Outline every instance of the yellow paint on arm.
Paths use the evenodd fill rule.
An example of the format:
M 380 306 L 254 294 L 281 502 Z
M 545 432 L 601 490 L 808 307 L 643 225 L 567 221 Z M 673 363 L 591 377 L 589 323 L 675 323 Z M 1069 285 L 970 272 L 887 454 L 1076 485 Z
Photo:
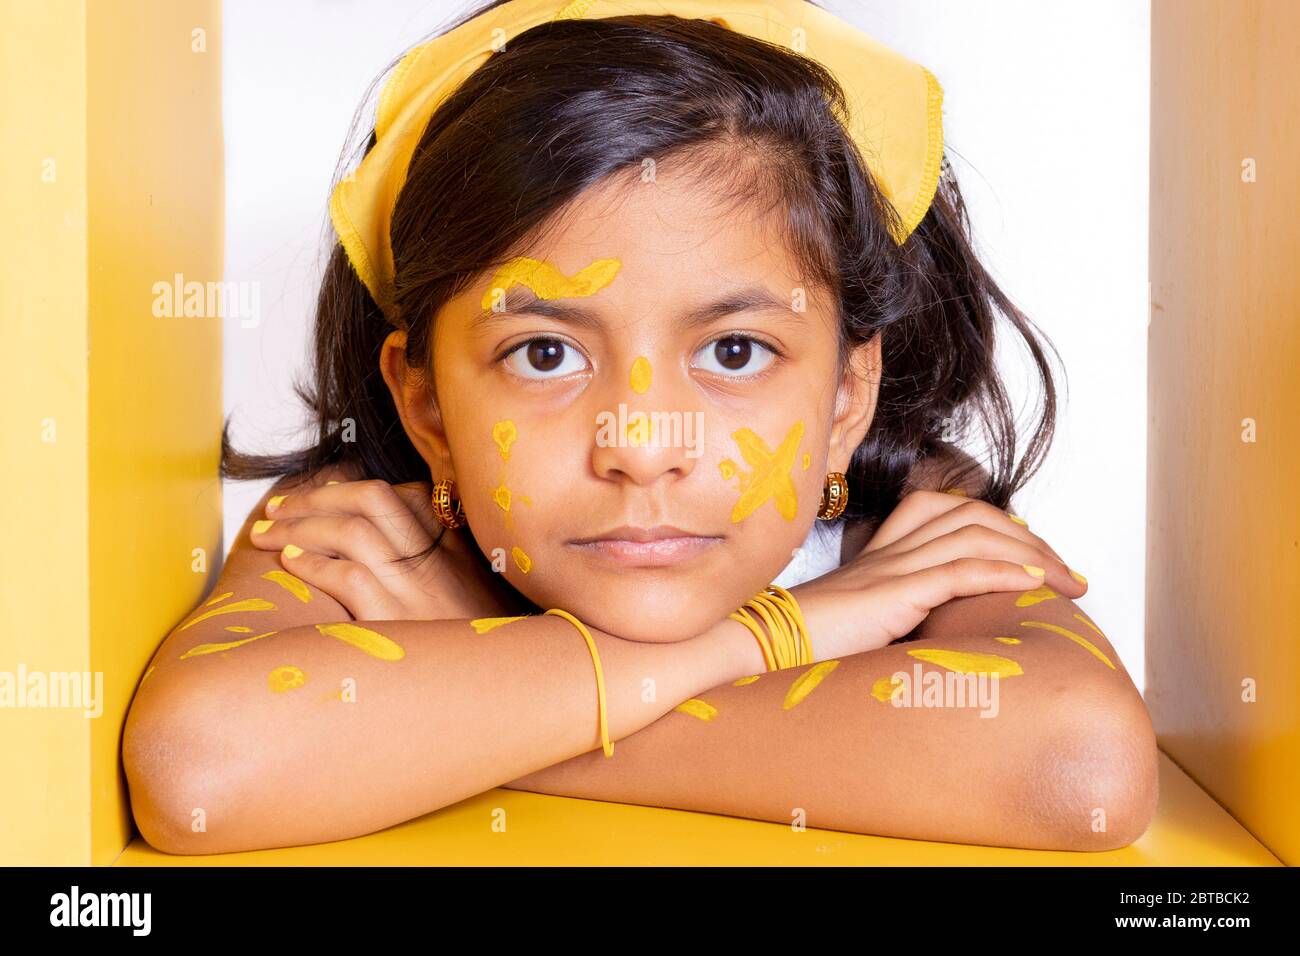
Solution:
M 754 675 L 752 676 L 743 677 L 733 682 L 733 686 L 743 686 L 759 680 L 761 675 Z
M 1116 669 L 1110 659 L 1098 648 L 1088 640 L 1061 626 L 1046 622 L 1034 621 L 1022 621 L 1021 626 L 1046 629 L 1068 638 L 1087 650 L 1110 668 Z
M 945 650 L 936 648 L 922 648 L 907 651 L 910 656 L 961 673 L 987 674 L 992 676 L 1005 677 L 1017 676 L 1024 673 L 1020 665 L 1014 660 L 998 655 L 979 652 Z
M 253 629 L 245 626 L 227 626 L 224 630 L 237 633 L 251 633 Z
M 1020 639 L 1016 638 L 999 636 L 994 638 L 997 641 L 1005 644 L 1014 645 L 1022 643 Z
M 886 703 L 890 703 L 894 695 L 902 690 L 905 682 L 900 678 L 891 676 L 881 678 L 874 683 L 871 693 L 874 698 Z
M 312 598 L 311 593 L 307 584 L 299 578 L 281 569 L 275 569 L 263 573 L 261 577 L 277 584 L 295 596 L 300 601 L 307 604 Z
M 268 687 L 273 692 L 283 692 L 295 689 L 304 685 L 308 676 L 300 669 L 293 665 L 282 665 L 272 670 L 268 676 Z
M 231 613 L 276 610 L 277 606 L 273 603 L 261 598 L 249 598 L 205 612 L 177 629 L 179 631 L 185 630 L 204 620 L 218 615 Z
M 512 622 L 523 619 L 526 616 L 510 616 L 506 617 L 496 617 L 476 619 L 469 622 L 477 634 L 481 634 L 486 633 L 499 627 Z
M 788 710 L 799 704 L 803 700 L 839 665 L 840 661 L 832 659 L 820 662 L 814 665 L 795 679 L 788 690 L 782 705 L 784 710 Z
M 251 637 L 229 642 L 199 644 L 182 654 L 179 659 L 183 660 L 188 658 L 227 651 L 244 645 L 248 643 L 277 633 L 277 631 L 271 631 Z
M 220 602 L 232 596 L 234 592 L 227 592 L 216 596 L 206 602 L 205 606 L 210 606 Z
M 695 717 L 701 720 L 707 721 L 714 719 L 718 712 L 716 708 L 701 699 L 691 698 L 678 705 L 675 710 Z
M 1046 600 L 1057 598 L 1058 596 L 1051 588 L 1044 586 L 1021 594 L 1017 599 L 1015 603 L 1015 607 L 1027 607 Z
M 376 658 L 391 661 L 402 659 L 405 655 L 404 649 L 393 640 L 373 630 L 348 622 L 314 625 L 321 633 L 341 640 Z

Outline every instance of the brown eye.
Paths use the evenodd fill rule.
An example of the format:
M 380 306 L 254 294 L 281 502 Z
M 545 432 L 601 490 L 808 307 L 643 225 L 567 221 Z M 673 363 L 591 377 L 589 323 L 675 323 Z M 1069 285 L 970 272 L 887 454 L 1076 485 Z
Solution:
M 523 343 L 508 354 L 503 360 L 506 366 L 521 377 L 537 379 L 556 378 L 582 370 L 586 365 L 580 352 L 575 348 L 560 340 L 549 338 L 536 338 Z
M 776 355 L 772 350 L 756 339 L 747 336 L 733 335 L 718 339 L 701 349 L 697 355 L 702 361 L 697 365 L 705 370 L 730 377 L 756 374 L 766 369 Z

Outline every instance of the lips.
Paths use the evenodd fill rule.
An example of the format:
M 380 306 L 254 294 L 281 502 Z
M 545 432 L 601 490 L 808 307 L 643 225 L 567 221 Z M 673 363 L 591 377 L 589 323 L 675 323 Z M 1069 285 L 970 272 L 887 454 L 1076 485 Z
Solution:
M 625 567 L 665 567 L 683 562 L 706 552 L 721 543 L 723 537 L 697 534 L 669 525 L 661 525 L 645 528 L 624 525 L 594 536 L 571 540 L 568 545 L 600 562 Z

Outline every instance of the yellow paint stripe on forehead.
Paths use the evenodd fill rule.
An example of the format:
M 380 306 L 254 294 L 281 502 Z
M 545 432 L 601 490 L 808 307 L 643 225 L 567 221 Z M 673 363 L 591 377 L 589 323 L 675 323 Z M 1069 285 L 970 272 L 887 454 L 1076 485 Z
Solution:
M 547 299 L 586 297 L 592 295 L 611 283 L 623 264 L 617 259 L 598 259 L 571 276 L 566 275 L 551 263 L 527 257 L 519 257 L 509 261 L 499 268 L 489 283 L 481 301 L 481 307 L 485 310 L 492 309 L 495 301 L 501 301 L 507 291 L 516 284 L 526 285 L 538 298 Z

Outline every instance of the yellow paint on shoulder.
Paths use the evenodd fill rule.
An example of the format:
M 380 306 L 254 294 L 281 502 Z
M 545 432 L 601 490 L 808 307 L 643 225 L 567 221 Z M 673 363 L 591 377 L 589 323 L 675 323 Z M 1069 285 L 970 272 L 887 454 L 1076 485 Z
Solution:
M 271 671 L 268 677 L 268 685 L 270 690 L 274 692 L 284 692 L 303 686 L 307 679 L 307 675 L 299 668 L 293 665 L 281 665 Z
M 156 668 L 156 665 L 151 664 L 147 669 L 141 679 L 141 685 L 145 681 Z
M 1022 643 L 1020 639 L 1016 638 L 999 636 L 994 638 L 997 641 L 1005 644 L 1014 645 Z
M 526 616 L 519 616 L 494 617 L 471 620 L 470 623 L 476 633 L 481 634 L 486 633 L 499 627 L 512 622 L 523 619 Z
M 678 705 L 675 710 L 695 717 L 701 720 L 707 721 L 714 719 L 718 712 L 716 708 L 701 699 L 691 698 Z
M 251 633 L 253 629 L 251 627 L 243 626 L 227 626 L 224 630 L 237 633 Z
M 523 573 L 528 574 L 532 567 L 532 560 L 523 550 L 516 546 L 511 549 L 512 556 L 516 564 Z
M 299 578 L 281 569 L 275 569 L 264 573 L 261 577 L 277 584 L 289 592 L 300 601 L 304 603 L 311 602 L 312 596 L 307 584 Z
M 516 284 L 526 285 L 541 299 L 589 297 L 611 283 L 621 267 L 621 260 L 612 258 L 595 260 L 572 276 L 565 275 L 552 263 L 528 257 L 517 257 L 506 262 L 496 271 L 481 300 L 481 308 L 487 310 L 493 308 L 496 289 L 503 294 Z
M 507 419 L 499 421 L 493 426 L 492 433 L 493 441 L 497 446 L 504 462 L 508 460 L 511 446 L 518 436 L 517 427 L 512 420 Z
M 511 504 L 511 493 L 508 487 L 503 484 L 493 490 L 492 495 L 494 502 L 505 512 L 509 513 Z
M 652 367 L 650 361 L 644 356 L 638 356 L 632 366 L 630 374 L 630 387 L 638 394 L 644 394 L 650 387 L 652 380 Z
M 759 680 L 761 675 L 753 675 L 751 676 L 743 677 L 733 682 L 733 686 L 743 686 Z
M 894 695 L 902 690 L 905 682 L 900 678 L 896 678 L 891 675 L 878 680 L 873 684 L 871 695 L 884 703 L 890 703 Z
M 321 633 L 341 640 L 376 658 L 391 661 L 402 659 L 405 655 L 404 649 L 393 640 L 371 629 L 349 622 L 314 625 Z
M 1106 654 L 1085 638 L 1063 627 L 1048 622 L 1032 621 L 1022 621 L 1021 626 L 1046 629 L 1068 638 L 1087 650 L 1110 668 L 1117 669 Z
M 216 596 L 206 602 L 205 606 L 210 606 L 220 602 L 232 596 L 234 592 L 227 592 Z
M 1020 665 L 1014 660 L 998 655 L 976 652 L 947 650 L 935 648 L 922 648 L 907 651 L 910 656 L 961 673 L 987 674 L 1003 678 L 1020 675 L 1024 673 Z
M 1100 636 L 1105 637 L 1104 633 L 1090 620 L 1084 615 L 1082 613 L 1076 612 L 1073 616 L 1085 624 Z
M 235 641 L 215 643 L 205 643 L 197 645 L 184 653 L 178 659 L 184 660 L 188 658 L 227 651 L 244 645 L 248 643 L 277 633 L 277 631 L 272 631 Z
M 743 457 L 752 470 L 748 476 L 742 476 L 742 491 L 730 517 L 733 523 L 740 522 L 768 500 L 772 500 L 779 513 L 788 521 L 794 520 L 797 512 L 797 494 L 791 476 L 794 459 L 804 431 L 804 423 L 798 420 L 791 427 L 776 450 L 772 451 L 752 429 L 742 428 L 731 434 L 740 449 Z
M 820 662 L 814 665 L 795 679 L 788 690 L 782 705 L 784 710 L 789 710 L 798 704 L 810 694 L 839 664 L 839 660 L 833 659 Z
M 205 612 L 179 628 L 178 631 L 182 631 L 199 623 L 204 620 L 218 615 L 231 613 L 276 610 L 277 606 L 270 601 L 260 598 L 249 598 Z
M 1015 515 L 1009 514 L 1008 513 L 1008 517 L 1013 521 L 1023 526 L 1027 526 L 1027 521 Z
M 1015 603 L 1015 607 L 1027 607 L 1046 600 L 1057 598 L 1058 596 L 1051 588 L 1044 586 L 1021 594 L 1017 599 Z

